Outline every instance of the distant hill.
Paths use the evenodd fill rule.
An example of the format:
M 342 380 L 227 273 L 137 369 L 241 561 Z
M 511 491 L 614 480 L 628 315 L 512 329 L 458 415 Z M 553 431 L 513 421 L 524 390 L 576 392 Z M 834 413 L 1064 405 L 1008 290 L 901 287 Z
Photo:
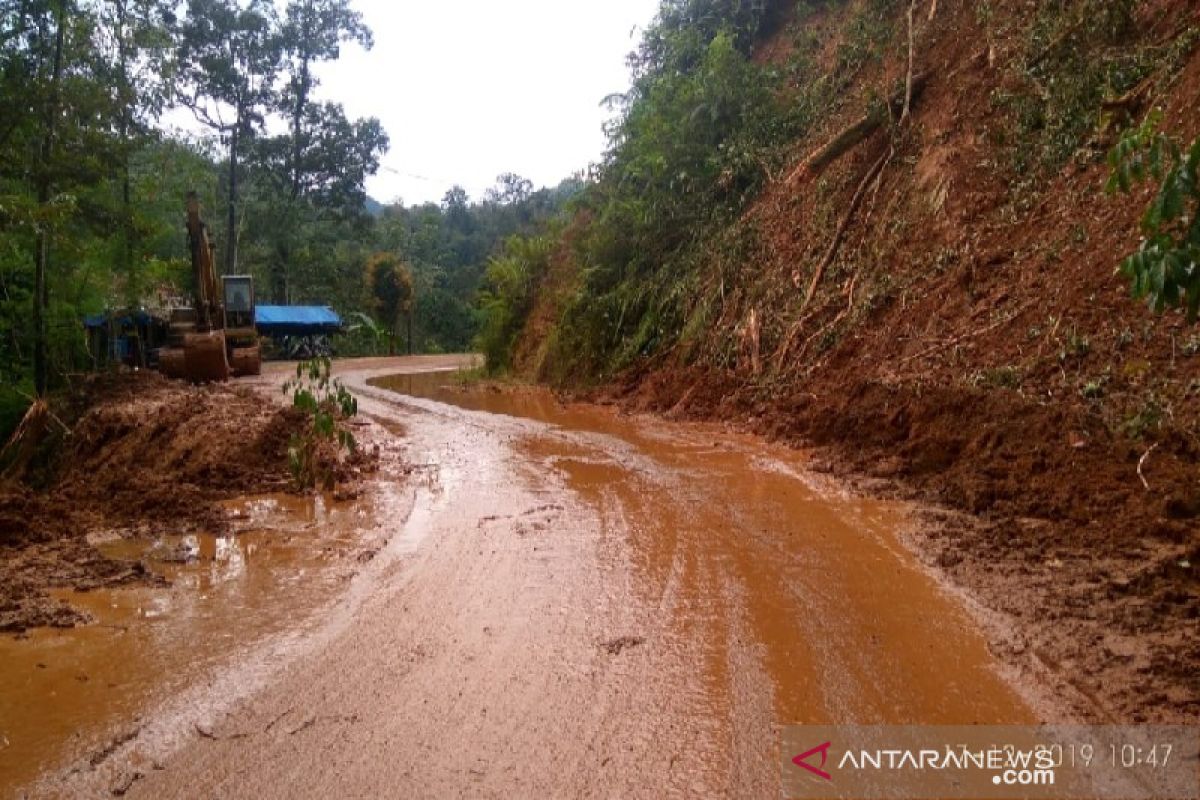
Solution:
M 373 217 L 378 218 L 382 216 L 385 206 L 381 203 L 368 195 L 365 200 L 364 207 L 368 214 L 369 214 Z

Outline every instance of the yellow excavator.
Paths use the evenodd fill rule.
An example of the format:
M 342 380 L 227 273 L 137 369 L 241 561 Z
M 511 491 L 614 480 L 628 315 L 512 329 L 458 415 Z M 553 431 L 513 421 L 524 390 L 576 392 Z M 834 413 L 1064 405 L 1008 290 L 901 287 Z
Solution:
M 251 276 L 223 276 L 218 283 L 212 244 L 208 235 L 208 228 L 201 218 L 199 200 L 195 192 L 189 192 L 187 199 L 187 230 L 195 288 L 194 308 L 173 308 L 170 319 L 169 346 L 159 350 L 159 370 L 168 376 L 198 383 L 226 381 L 230 376 L 257 375 L 261 373 L 261 355 L 255 323 L 255 304 L 253 280 Z

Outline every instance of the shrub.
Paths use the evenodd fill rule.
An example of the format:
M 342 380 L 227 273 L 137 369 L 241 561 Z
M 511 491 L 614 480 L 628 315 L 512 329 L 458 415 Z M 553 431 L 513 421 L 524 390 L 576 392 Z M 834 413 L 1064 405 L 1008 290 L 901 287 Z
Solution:
M 545 235 L 528 237 L 514 236 L 505 243 L 504 252 L 490 260 L 484 276 L 484 286 L 480 295 L 482 322 L 476 345 L 485 357 L 488 371 L 493 374 L 510 368 L 515 343 L 532 307 L 536 285 L 549 268 L 551 258 L 558 241 L 553 232 Z
M 301 431 L 292 435 L 288 449 L 290 469 L 297 486 L 303 489 L 318 487 L 328 490 L 332 489 L 335 477 L 334 469 L 340 449 L 354 453 L 357 447 L 355 437 L 341 424 L 344 420 L 357 415 L 358 402 L 339 380 L 331 377 L 331 361 L 326 357 L 298 363 L 295 378 L 283 383 L 283 393 L 292 395 L 294 407 L 306 413 L 307 419 Z
M 1150 179 L 1158 184 L 1158 190 L 1140 220 L 1144 238 L 1138 250 L 1123 261 L 1119 269 L 1131 282 L 1133 296 L 1146 299 L 1151 308 L 1159 314 L 1169 307 L 1185 308 L 1189 321 L 1195 322 L 1200 311 L 1200 137 L 1185 151 L 1176 140 L 1158 131 L 1159 116 L 1153 113 L 1141 126 L 1126 133 L 1108 155 L 1111 174 L 1107 187 L 1108 192 L 1129 193 L 1134 185 Z

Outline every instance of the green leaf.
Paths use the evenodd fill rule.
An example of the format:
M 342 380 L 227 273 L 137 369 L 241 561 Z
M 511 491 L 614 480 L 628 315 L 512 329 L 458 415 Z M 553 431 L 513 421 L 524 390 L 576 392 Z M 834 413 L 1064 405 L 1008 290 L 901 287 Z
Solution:
M 1142 220 L 1142 225 L 1143 229 L 1150 233 L 1154 233 L 1158 231 L 1162 224 L 1163 220 L 1163 209 L 1165 204 L 1162 190 L 1154 198 L 1147 208 Z
M 1200 275 L 1196 275 L 1188 286 L 1186 311 L 1188 322 L 1195 323 L 1200 313 Z
M 1163 187 L 1162 221 L 1173 221 L 1182 215 L 1184 207 L 1183 194 L 1183 187 L 1178 179 L 1178 173 L 1168 177 Z

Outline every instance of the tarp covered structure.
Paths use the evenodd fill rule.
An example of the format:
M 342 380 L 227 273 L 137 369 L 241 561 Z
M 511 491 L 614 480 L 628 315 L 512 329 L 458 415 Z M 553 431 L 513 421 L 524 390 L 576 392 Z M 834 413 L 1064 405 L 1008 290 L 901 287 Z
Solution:
M 122 311 L 116 311 L 99 314 L 89 315 L 84 318 L 84 325 L 88 330 L 106 328 L 112 323 L 119 329 L 135 325 L 149 325 L 157 319 L 145 310 L 139 310 L 134 312 Z
M 255 309 L 255 325 L 260 334 L 270 336 L 308 336 L 337 333 L 342 329 L 342 318 L 330 308 L 325 306 L 282 306 L 258 305 Z

